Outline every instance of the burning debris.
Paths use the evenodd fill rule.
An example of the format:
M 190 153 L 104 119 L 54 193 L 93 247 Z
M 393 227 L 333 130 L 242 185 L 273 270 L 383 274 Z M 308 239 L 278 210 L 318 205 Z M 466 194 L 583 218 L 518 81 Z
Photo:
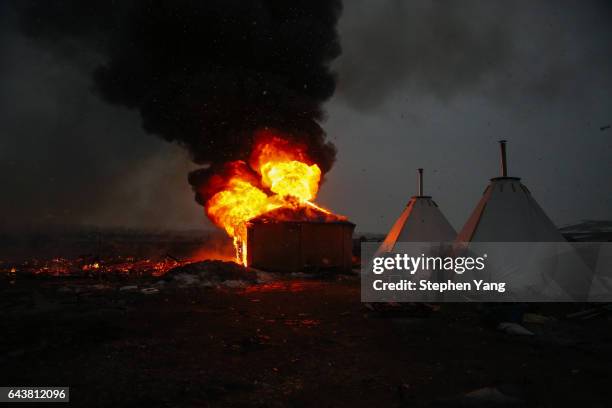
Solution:
M 169 259 L 157 259 L 114 256 L 93 262 L 85 258 L 73 258 L 31 259 L 18 262 L 0 262 L 0 275 L 16 278 L 17 274 L 22 277 L 39 275 L 43 276 L 96 278 L 100 276 L 139 277 L 161 276 L 171 269 L 188 262 Z

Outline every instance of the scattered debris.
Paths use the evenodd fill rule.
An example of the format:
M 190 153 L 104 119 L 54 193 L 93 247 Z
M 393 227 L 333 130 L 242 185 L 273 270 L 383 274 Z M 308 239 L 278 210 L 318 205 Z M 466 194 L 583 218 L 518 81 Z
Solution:
M 453 398 L 440 400 L 434 406 L 443 407 L 504 407 L 525 406 L 523 390 L 519 387 L 514 385 L 503 385 L 498 387 L 484 387 Z
M 611 311 L 610 305 L 606 304 L 591 308 L 577 312 L 571 313 L 566 315 L 566 318 L 571 319 L 578 319 L 585 320 L 593 318 L 602 314 L 607 313 Z
M 167 252 L 166 257 L 167 257 L 174 261 L 178 263 L 183 263 L 184 261 L 168 253 Z
M 465 394 L 464 400 L 471 401 L 476 405 L 488 406 L 503 405 L 514 405 L 522 402 L 520 398 L 506 394 L 496 387 L 485 387 Z
M 173 278 L 173 280 L 177 282 L 183 286 L 189 286 L 199 284 L 200 282 L 199 276 L 186 273 L 177 273 Z
M 150 287 L 151 288 L 142 288 L 140 292 L 146 295 L 155 294 L 159 293 L 160 291 L 159 289 Z
M 502 322 L 497 326 L 497 330 L 504 332 L 511 335 L 523 335 L 532 336 L 535 334 L 522 326 L 516 323 L 508 322 Z
M 74 291 L 69 287 L 61 287 L 57 289 L 58 293 L 71 293 Z
M 242 280 L 224 280 L 222 284 L 227 287 L 230 288 L 244 288 L 248 286 L 248 283 Z
M 526 323 L 543 324 L 551 322 L 556 320 L 555 318 L 538 314 L 532 313 L 525 313 L 523 317 L 523 322 Z
M 385 303 L 363 303 L 364 307 L 382 317 L 394 318 L 395 317 L 427 317 L 431 315 L 431 313 L 439 310 L 439 306 L 425 303 L 409 303 L 387 302 Z
M 165 275 L 163 279 L 168 282 L 174 282 L 182 286 L 192 286 L 209 287 L 222 286 L 236 288 L 244 287 L 250 284 L 254 284 L 260 282 L 257 270 L 250 268 L 241 266 L 233 262 L 229 262 L 214 260 L 208 260 L 206 261 L 196 262 L 176 267 L 172 269 Z
M 607 242 L 612 241 L 612 221 L 594 220 L 586 220 L 576 224 L 568 225 L 560 228 L 560 231 L 566 240 L 573 242 Z

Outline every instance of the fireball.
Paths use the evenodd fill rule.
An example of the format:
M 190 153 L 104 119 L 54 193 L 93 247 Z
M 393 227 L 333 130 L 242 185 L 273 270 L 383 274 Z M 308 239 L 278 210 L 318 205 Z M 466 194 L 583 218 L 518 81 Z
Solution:
M 236 253 L 236 261 L 246 266 L 246 222 L 266 213 L 275 214 L 272 210 L 287 209 L 295 211 L 302 209 L 314 209 L 327 214 L 332 213 L 311 202 L 316 198 L 321 180 L 321 168 L 310 160 L 303 145 L 293 142 L 288 138 L 269 130 L 256 132 L 254 145 L 248 165 L 244 162 L 232 162 L 227 165 L 229 175 L 223 180 L 221 188 L 206 201 L 206 213 L 214 223 L 225 230 L 233 240 Z M 250 168 L 245 171 L 246 165 Z

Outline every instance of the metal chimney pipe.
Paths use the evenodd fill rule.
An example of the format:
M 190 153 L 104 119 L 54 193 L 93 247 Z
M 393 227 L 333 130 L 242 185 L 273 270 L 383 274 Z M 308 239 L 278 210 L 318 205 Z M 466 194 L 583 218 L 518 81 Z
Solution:
M 500 140 L 499 143 L 500 143 L 501 163 L 501 169 L 502 177 L 506 177 L 508 176 L 507 172 L 507 168 L 506 147 L 506 140 Z
M 418 168 L 418 196 L 423 196 L 423 170 L 422 168 Z

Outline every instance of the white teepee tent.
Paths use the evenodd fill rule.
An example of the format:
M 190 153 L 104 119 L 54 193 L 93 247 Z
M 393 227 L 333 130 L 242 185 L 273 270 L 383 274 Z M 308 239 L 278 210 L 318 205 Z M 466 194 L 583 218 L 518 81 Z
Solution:
M 418 182 L 419 188 L 418 195 L 412 197 L 402 213 L 389 232 L 378 251 L 379 252 L 388 252 L 393 251 L 394 247 L 397 242 L 445 242 L 454 241 L 457 233 L 439 209 L 437 204 L 432 200 L 431 196 L 423 196 L 423 169 L 418 169 Z
M 554 242 L 565 241 L 561 234 L 532 196 L 529 190 L 521 183 L 520 178 L 507 176 L 506 152 L 506 141 L 501 140 L 500 144 L 501 150 L 501 177 L 492 178 L 483 195 L 470 217 L 457 236 L 457 241 L 468 242 Z
M 457 236 L 457 242 L 466 242 L 471 249 L 478 248 L 477 252 L 488 253 L 490 263 L 496 263 L 498 267 L 488 269 L 489 279 L 492 275 L 500 280 L 510 282 L 516 287 L 524 287 L 539 295 L 534 298 L 539 300 L 545 298 L 568 301 L 573 300 L 585 301 L 599 284 L 591 271 L 561 234 L 518 177 L 507 177 L 506 141 L 501 140 L 500 144 L 501 150 L 501 177 L 492 178 L 470 217 Z M 493 243 L 511 243 L 501 247 Z

